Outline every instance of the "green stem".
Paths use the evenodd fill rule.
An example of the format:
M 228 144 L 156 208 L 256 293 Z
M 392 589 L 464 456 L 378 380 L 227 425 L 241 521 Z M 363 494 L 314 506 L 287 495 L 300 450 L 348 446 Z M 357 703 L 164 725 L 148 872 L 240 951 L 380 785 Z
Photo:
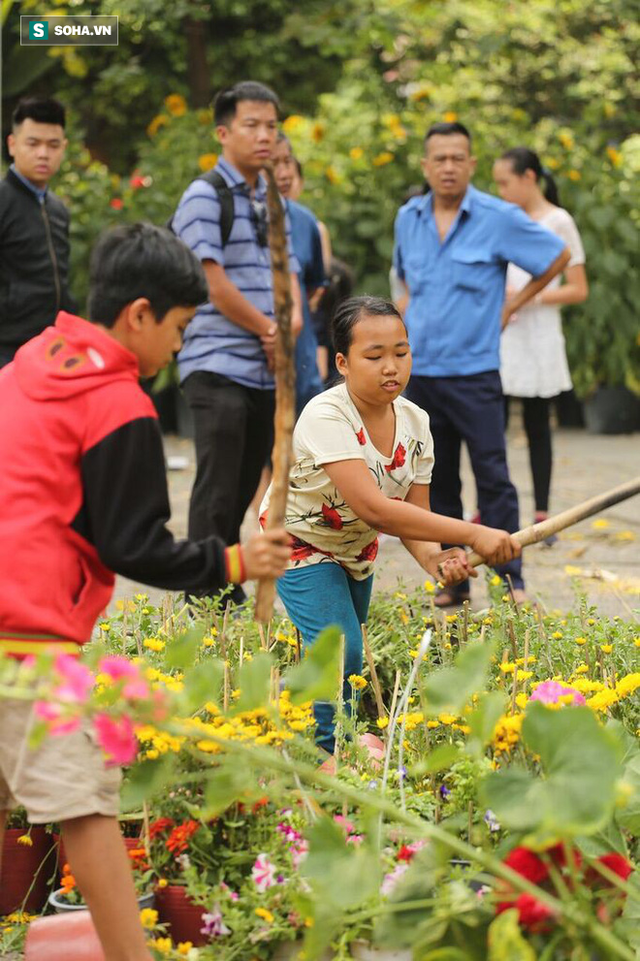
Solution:
M 567 904 L 535 885 L 491 855 L 481 849 L 477 849 L 439 827 L 425 822 L 416 815 L 399 810 L 396 804 L 381 796 L 366 793 L 303 762 L 287 760 L 276 752 L 244 742 L 237 742 L 209 736 L 209 740 L 218 740 L 228 753 L 248 757 L 263 766 L 290 775 L 297 773 L 301 780 L 324 788 L 329 792 L 362 807 L 368 807 L 409 828 L 419 837 L 439 842 L 461 855 L 464 859 L 481 864 L 495 876 L 503 879 L 518 891 L 530 894 L 556 914 L 561 915 L 582 930 L 587 930 L 594 941 L 609 952 L 611 957 L 635 961 L 635 956 L 631 949 L 611 932 L 581 910 Z M 177 733 L 192 734 L 189 729 L 175 725 Z

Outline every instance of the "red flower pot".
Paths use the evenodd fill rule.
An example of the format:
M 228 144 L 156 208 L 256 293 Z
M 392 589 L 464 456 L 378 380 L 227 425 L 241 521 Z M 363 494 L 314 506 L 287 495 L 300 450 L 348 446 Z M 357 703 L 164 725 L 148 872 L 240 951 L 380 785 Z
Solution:
M 58 874 L 62 875 L 63 864 L 67 863 L 66 854 L 64 843 L 60 834 L 56 833 L 52 835 L 53 841 L 58 850 Z M 136 838 L 123 838 L 126 850 L 135 850 L 144 846 L 143 840 Z
M 156 888 L 156 908 L 159 914 L 159 921 L 170 926 L 169 933 L 175 943 L 190 941 L 195 946 L 200 946 L 208 943 L 208 938 L 200 932 L 203 926 L 202 915 L 206 912 L 206 908 L 196 904 L 189 898 L 184 887 L 177 885 L 169 885 L 163 888 Z
M 8 914 L 21 908 L 25 900 L 24 909 L 32 913 L 39 912 L 45 904 L 48 893 L 48 883 L 53 868 L 52 851 L 52 838 L 43 827 L 32 827 L 30 834 L 32 845 L 18 844 L 18 838 L 28 833 L 28 829 L 16 828 L 7 829 L 5 833 L 2 862 L 2 874 L 0 888 L 0 916 Z

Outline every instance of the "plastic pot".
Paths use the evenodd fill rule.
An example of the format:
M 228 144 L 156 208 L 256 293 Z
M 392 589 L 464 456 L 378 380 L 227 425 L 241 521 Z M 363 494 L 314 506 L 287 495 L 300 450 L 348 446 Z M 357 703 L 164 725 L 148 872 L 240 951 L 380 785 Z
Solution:
M 163 888 L 156 888 L 156 906 L 159 916 L 159 921 L 170 926 L 169 933 L 175 943 L 189 941 L 195 946 L 201 946 L 207 943 L 209 939 L 201 931 L 203 925 L 202 916 L 207 909 L 191 900 L 183 886 L 171 884 Z
M 640 428 L 640 400 L 630 391 L 625 387 L 601 387 L 591 396 L 584 401 L 585 424 L 588 432 L 596 434 L 619 434 L 630 433 Z
M 18 844 L 18 838 L 29 833 L 28 829 L 10 828 L 5 831 L 2 864 L 2 882 L 0 886 L 0 917 L 22 908 L 31 913 L 37 913 L 43 908 L 47 900 L 48 884 L 53 867 L 52 852 L 52 838 L 43 827 L 32 827 L 30 833 L 31 845 Z
M 87 911 L 87 904 L 71 904 L 65 901 L 62 897 L 64 889 L 60 888 L 50 894 L 48 902 L 58 914 L 82 911 Z M 137 900 L 140 910 L 147 908 L 153 908 L 155 903 L 155 892 L 151 891 L 139 896 Z

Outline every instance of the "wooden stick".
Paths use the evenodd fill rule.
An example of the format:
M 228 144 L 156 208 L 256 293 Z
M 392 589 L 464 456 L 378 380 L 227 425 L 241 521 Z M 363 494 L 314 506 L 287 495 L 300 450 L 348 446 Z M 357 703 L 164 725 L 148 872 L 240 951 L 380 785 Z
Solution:
M 271 165 L 264 166 L 268 181 L 269 239 L 273 277 L 275 319 L 277 324 L 275 355 L 276 402 L 275 419 L 275 436 L 272 456 L 273 472 L 270 501 L 266 522 L 266 530 L 284 526 L 292 453 L 292 437 L 295 418 L 295 373 L 293 340 L 291 330 L 292 298 L 284 210 Z M 265 623 L 271 620 L 275 595 L 275 580 L 264 579 L 259 582 L 256 599 L 255 614 L 256 620 Z
M 567 528 L 622 501 L 640 493 L 640 476 L 629 481 L 545 520 L 516 532 L 514 536 L 522 547 L 540 542 L 549 536 Z M 471 566 L 476 567 L 484 564 L 485 560 L 475 552 L 471 552 L 468 556 L 468 561 Z
M 376 669 L 372 651 L 368 638 L 366 626 L 363 622 L 361 626 L 364 650 L 371 677 L 371 681 L 375 697 L 378 714 L 378 718 L 382 719 L 386 717 L 386 713 L 380 684 Z

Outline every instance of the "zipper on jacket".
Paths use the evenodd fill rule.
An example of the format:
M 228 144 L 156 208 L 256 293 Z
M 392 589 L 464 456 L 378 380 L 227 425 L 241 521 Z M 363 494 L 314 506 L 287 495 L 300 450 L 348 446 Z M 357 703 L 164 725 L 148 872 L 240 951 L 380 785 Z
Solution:
M 49 218 L 46 209 L 44 202 L 41 207 L 47 238 L 47 242 L 53 266 L 56 295 L 56 315 L 61 307 L 61 288 L 57 260 L 53 244 Z

